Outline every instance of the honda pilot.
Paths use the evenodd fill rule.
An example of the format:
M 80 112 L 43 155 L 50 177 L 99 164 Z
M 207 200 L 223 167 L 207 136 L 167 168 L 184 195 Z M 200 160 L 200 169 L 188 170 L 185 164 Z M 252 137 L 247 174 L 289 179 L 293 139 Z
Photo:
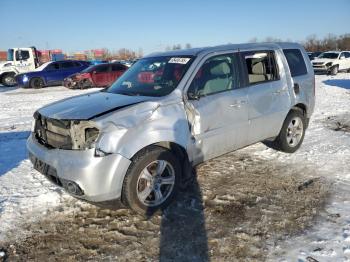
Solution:
M 151 54 L 139 60 L 108 89 L 70 98 L 50 104 L 35 111 L 32 132 L 27 142 L 30 157 L 35 169 L 74 196 L 92 202 L 101 202 L 117 200 L 141 214 L 165 208 L 174 198 L 180 186 L 191 178 L 193 167 L 205 161 L 261 141 L 268 141 L 273 148 L 292 154 L 301 146 L 315 103 L 315 85 L 313 69 L 306 52 L 298 43 L 254 43 L 190 49 Z

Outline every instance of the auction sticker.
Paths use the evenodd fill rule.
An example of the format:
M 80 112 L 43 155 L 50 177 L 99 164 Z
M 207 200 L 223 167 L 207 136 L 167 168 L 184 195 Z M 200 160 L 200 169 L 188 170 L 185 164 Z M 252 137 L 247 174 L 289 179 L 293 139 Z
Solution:
M 187 62 L 191 59 L 189 58 L 174 57 L 170 59 L 168 63 L 172 63 L 183 64 L 187 64 Z

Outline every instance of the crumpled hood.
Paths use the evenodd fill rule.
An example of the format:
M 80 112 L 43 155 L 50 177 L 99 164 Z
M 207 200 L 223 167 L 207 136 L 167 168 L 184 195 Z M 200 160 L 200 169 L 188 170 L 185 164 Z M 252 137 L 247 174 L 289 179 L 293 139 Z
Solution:
M 323 63 L 334 62 L 336 59 L 319 58 L 315 58 L 317 59 L 312 60 L 312 63 Z
M 122 95 L 99 91 L 92 93 L 69 98 L 47 105 L 38 110 L 39 113 L 44 116 L 50 118 L 64 120 L 88 120 L 116 110 L 142 102 L 151 100 L 153 97 L 137 96 L 130 96 Z

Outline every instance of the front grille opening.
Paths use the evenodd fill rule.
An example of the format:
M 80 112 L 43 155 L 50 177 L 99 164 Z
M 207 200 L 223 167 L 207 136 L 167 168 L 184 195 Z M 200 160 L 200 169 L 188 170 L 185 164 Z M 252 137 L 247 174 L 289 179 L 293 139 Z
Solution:
M 39 143 L 43 145 L 49 149 L 54 149 L 52 148 L 71 150 L 73 146 L 72 139 L 70 135 L 70 128 L 71 122 L 69 121 L 52 119 L 46 118 L 41 115 L 38 112 L 35 116 L 36 121 L 35 122 L 35 126 L 34 131 L 35 137 Z

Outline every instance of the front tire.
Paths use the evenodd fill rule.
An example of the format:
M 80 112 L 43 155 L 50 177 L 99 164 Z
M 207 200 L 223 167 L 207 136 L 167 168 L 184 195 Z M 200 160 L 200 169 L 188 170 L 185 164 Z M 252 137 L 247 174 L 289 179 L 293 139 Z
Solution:
M 335 67 L 334 65 L 331 69 L 330 74 L 333 75 L 337 75 L 337 74 L 339 70 L 339 66 L 337 64 Z
M 302 143 L 305 135 L 306 119 L 304 115 L 301 111 L 297 110 L 291 110 L 287 116 L 284 122 L 281 130 L 278 136 L 273 142 L 273 148 L 283 152 L 289 153 L 293 153 L 298 150 Z
M 15 77 L 15 73 L 7 73 L 3 75 L 1 79 L 1 82 L 4 86 L 9 87 L 15 86 L 17 84 L 16 81 Z
M 30 87 L 35 89 L 39 89 L 44 87 L 44 81 L 40 78 L 34 78 L 30 80 Z
M 122 201 L 133 210 L 144 216 L 149 216 L 158 210 L 163 210 L 169 205 L 176 195 L 181 177 L 181 166 L 177 158 L 168 150 L 164 148 L 156 146 L 151 146 L 141 151 L 135 155 L 124 179 L 122 191 Z

